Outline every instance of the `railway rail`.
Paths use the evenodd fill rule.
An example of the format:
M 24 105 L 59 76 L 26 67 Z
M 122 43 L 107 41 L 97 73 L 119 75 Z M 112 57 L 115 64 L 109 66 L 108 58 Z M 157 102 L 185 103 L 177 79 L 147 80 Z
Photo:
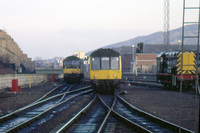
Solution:
M 14 132 L 38 119 L 40 117 L 47 113 L 56 107 L 66 102 L 71 99 L 83 94 L 88 93 L 92 91 L 92 89 L 87 89 L 91 87 L 89 86 L 83 88 L 71 91 L 64 92 L 60 94 L 57 94 L 55 95 L 44 99 L 42 98 L 38 101 L 31 104 L 12 113 L 3 117 L 0 118 L 0 132 Z M 70 88 L 71 87 L 67 88 L 70 89 Z
M 126 126 L 127 130 L 131 130 L 131 132 L 177 132 L 180 130 L 185 133 L 192 133 L 193 131 L 187 129 L 174 124 L 141 110 L 135 107 L 123 99 L 120 95 L 116 93 L 115 96 L 96 95 L 94 99 L 86 106 L 79 111 L 74 117 L 61 126 L 58 130 L 54 131 L 55 133 L 65 132 L 114 132 L 115 128 L 110 125 L 115 125 L 115 126 L 119 123 L 127 125 Z M 112 130 L 109 129 L 112 127 Z M 115 119 L 114 122 L 112 120 Z
M 142 85 L 142 86 L 155 87 L 163 88 L 165 86 L 161 85 L 163 84 L 157 83 L 156 76 L 155 74 L 138 74 L 138 76 L 137 76 L 134 74 L 123 74 L 123 80 L 120 82 L 127 84 Z
M 62 84 L 60 85 L 57 87 L 56 87 L 47 93 L 37 100 L 34 102 L 37 102 L 49 97 L 62 93 L 67 92 L 76 85 L 70 85 Z
M 110 117 L 112 117 L 111 114 L 112 109 L 115 104 L 114 96 L 109 95 L 109 97 L 104 98 L 104 100 L 102 98 L 98 93 L 91 102 L 77 113 L 76 115 L 60 128 L 56 131 L 53 131 L 57 133 L 64 132 L 99 132 L 103 132 L 105 128 L 108 131 L 109 128 L 109 131 L 112 124 L 108 124 L 107 126 L 107 122 Z M 106 103 L 103 101 L 106 99 Z
M 118 100 L 116 106 L 114 110 L 114 114 L 115 113 L 122 116 L 120 117 L 128 118 L 128 120 L 134 123 L 134 124 L 137 128 L 137 130 L 140 130 L 140 128 L 142 132 L 179 132 L 179 130 L 184 133 L 192 133 L 193 131 L 187 129 L 179 126 L 175 124 L 169 122 L 153 115 L 146 112 L 132 105 L 125 100 L 117 94 L 116 93 Z
M 59 86 L 49 93 L 45 95 L 35 102 L 17 111 L 11 115 L 6 117 L 0 118 L 0 132 L 14 132 L 20 130 L 19 132 L 28 132 L 33 130 L 30 128 L 36 128 L 46 121 L 52 118 L 55 113 L 58 113 L 65 108 L 71 108 L 72 105 L 75 104 L 82 99 L 83 95 L 88 94 L 92 97 L 94 97 L 85 107 L 85 105 L 78 109 L 80 111 L 74 111 L 70 118 L 66 118 L 66 120 L 56 125 L 51 132 L 58 132 L 56 133 L 65 132 L 115 132 L 120 126 L 128 132 L 178 132 L 180 131 L 186 133 L 192 133 L 193 131 L 187 129 L 179 126 L 157 117 L 142 110 L 132 105 L 125 100 L 117 93 L 113 95 L 102 95 L 96 94 L 95 96 L 92 89 L 87 90 L 92 86 L 83 87 L 79 89 L 69 90 L 74 86 L 69 86 L 65 87 L 61 85 L 59 90 Z
M 3 119 L 9 119 L 7 118 L 11 117 L 16 114 L 28 108 L 34 104 L 42 100 L 55 95 L 58 94 L 66 92 L 70 90 L 73 86 L 64 84 L 61 85 L 53 89 L 44 95 L 40 98 L 34 102 L 30 104 L 15 111 L 1 117 L 0 118 L 0 122 L 3 121 L 5 120 Z

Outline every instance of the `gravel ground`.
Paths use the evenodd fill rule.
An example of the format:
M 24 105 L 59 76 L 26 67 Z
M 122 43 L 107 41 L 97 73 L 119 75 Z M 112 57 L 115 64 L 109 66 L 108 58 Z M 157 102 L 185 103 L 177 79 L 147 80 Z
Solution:
M 196 132 L 198 125 L 199 111 L 199 96 L 195 97 L 195 94 L 194 94 L 190 92 L 182 92 L 180 96 L 180 92 L 176 91 L 157 88 L 149 87 L 136 86 L 132 85 L 132 86 L 121 85 L 119 92 L 123 92 L 126 91 L 127 93 L 122 95 L 125 99 L 135 106 L 141 109 L 154 115 L 181 126 Z M 197 98 L 196 100 L 194 99 Z
M 48 82 L 46 83 L 40 84 L 36 86 L 32 86 L 31 88 L 26 87 L 21 89 L 21 92 L 17 93 L 13 93 L 11 90 L 11 88 L 7 88 L 2 92 L 0 94 L 0 116 L 4 115 L 18 109 L 27 105 L 33 102 L 38 99 L 49 91 L 55 87 L 56 83 L 52 83 Z

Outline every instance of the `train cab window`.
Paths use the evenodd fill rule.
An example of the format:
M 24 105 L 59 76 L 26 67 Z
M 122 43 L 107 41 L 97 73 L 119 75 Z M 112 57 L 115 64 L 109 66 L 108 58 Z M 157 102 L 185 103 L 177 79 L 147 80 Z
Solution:
M 92 60 L 92 70 L 99 70 L 100 68 L 100 57 L 93 57 Z
M 72 61 L 72 67 L 75 68 L 79 68 L 80 64 L 80 62 L 78 61 Z
M 71 61 L 64 61 L 63 67 L 65 68 L 69 68 L 71 65 Z
M 109 65 L 109 57 L 102 57 L 101 60 L 101 69 L 104 70 L 108 70 L 110 68 Z
M 112 70 L 116 70 L 119 69 L 119 58 L 117 57 L 111 57 L 111 68 Z
M 200 67 L 200 55 L 199 53 L 198 60 L 198 67 Z
M 158 58 L 157 56 L 157 73 L 160 73 L 160 70 L 161 58 Z

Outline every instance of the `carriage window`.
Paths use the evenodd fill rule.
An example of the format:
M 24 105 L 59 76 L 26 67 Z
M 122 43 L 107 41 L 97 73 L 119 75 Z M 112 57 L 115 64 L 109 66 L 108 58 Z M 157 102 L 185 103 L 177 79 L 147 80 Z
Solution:
M 92 70 L 99 70 L 100 68 L 100 58 L 99 57 L 95 57 L 93 58 L 92 59 Z
M 101 69 L 104 70 L 108 70 L 110 68 L 109 65 L 109 57 L 102 57 L 101 60 Z
M 112 70 L 116 70 L 119 69 L 119 58 L 117 57 L 111 57 L 111 68 Z

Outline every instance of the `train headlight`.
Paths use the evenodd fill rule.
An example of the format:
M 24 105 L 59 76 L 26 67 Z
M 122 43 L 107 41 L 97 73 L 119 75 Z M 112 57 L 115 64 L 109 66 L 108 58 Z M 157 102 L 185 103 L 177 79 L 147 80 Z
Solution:
M 95 80 L 97 78 L 97 74 L 96 73 L 93 77 Z
M 115 77 L 116 77 L 116 74 L 112 75 Z

